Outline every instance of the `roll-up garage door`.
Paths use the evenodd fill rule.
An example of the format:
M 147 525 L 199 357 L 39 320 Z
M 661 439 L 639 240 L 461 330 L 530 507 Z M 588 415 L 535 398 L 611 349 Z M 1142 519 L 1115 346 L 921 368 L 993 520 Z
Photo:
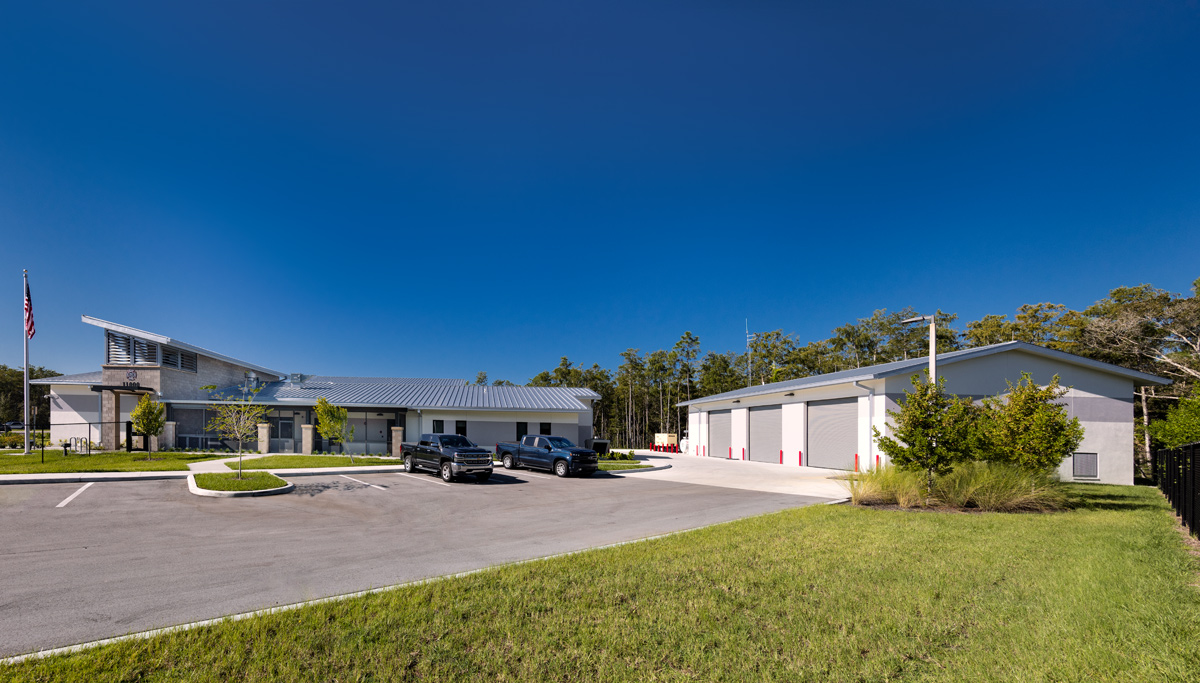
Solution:
M 709 445 L 708 454 L 710 457 L 729 458 L 731 443 L 731 410 L 721 410 L 709 412 Z
M 749 459 L 760 462 L 779 463 L 782 446 L 782 406 L 777 405 L 773 406 L 752 407 L 749 411 Z
M 808 402 L 808 452 L 805 464 L 814 467 L 847 470 L 854 470 L 854 460 L 857 449 L 857 422 L 858 398 L 850 398 Z

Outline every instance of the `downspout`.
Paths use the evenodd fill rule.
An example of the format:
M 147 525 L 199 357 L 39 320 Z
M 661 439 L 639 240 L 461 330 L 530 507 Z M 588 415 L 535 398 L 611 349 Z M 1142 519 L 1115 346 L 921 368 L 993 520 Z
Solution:
M 857 388 L 865 391 L 868 398 L 868 410 L 867 431 L 869 451 L 866 455 L 868 469 L 872 462 L 871 454 L 875 449 L 875 441 L 873 432 L 874 402 L 875 391 L 873 387 L 864 386 L 857 380 L 852 383 Z

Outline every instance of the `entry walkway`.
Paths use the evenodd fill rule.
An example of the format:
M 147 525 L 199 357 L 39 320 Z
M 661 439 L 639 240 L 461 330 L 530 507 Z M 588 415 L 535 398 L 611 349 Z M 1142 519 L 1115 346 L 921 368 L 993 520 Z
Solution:
M 704 457 L 686 454 L 673 454 L 654 452 L 647 450 L 635 450 L 636 457 L 652 465 L 671 464 L 671 469 L 645 473 L 647 478 L 685 483 L 775 493 L 782 493 L 836 499 L 848 498 L 848 490 L 839 478 L 848 473 L 836 470 Z M 636 469 L 621 474 L 637 475 Z

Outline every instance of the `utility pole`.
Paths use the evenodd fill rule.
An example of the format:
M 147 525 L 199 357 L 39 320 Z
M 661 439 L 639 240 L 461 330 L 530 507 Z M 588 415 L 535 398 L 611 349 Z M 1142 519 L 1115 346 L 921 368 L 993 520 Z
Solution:
M 747 359 L 747 377 L 748 387 L 752 386 L 752 363 L 753 353 L 751 343 L 756 339 L 757 335 L 749 333 L 748 324 L 748 319 L 746 319 L 746 337 Z

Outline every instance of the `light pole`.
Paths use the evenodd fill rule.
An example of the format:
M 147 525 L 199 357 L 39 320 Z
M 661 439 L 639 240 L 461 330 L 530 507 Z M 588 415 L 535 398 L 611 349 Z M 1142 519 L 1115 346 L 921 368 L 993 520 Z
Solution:
M 901 321 L 904 325 L 927 321 L 929 322 L 929 369 L 930 383 L 935 386 L 937 381 L 936 370 L 936 339 L 935 316 L 931 315 L 924 315 L 911 318 Z

